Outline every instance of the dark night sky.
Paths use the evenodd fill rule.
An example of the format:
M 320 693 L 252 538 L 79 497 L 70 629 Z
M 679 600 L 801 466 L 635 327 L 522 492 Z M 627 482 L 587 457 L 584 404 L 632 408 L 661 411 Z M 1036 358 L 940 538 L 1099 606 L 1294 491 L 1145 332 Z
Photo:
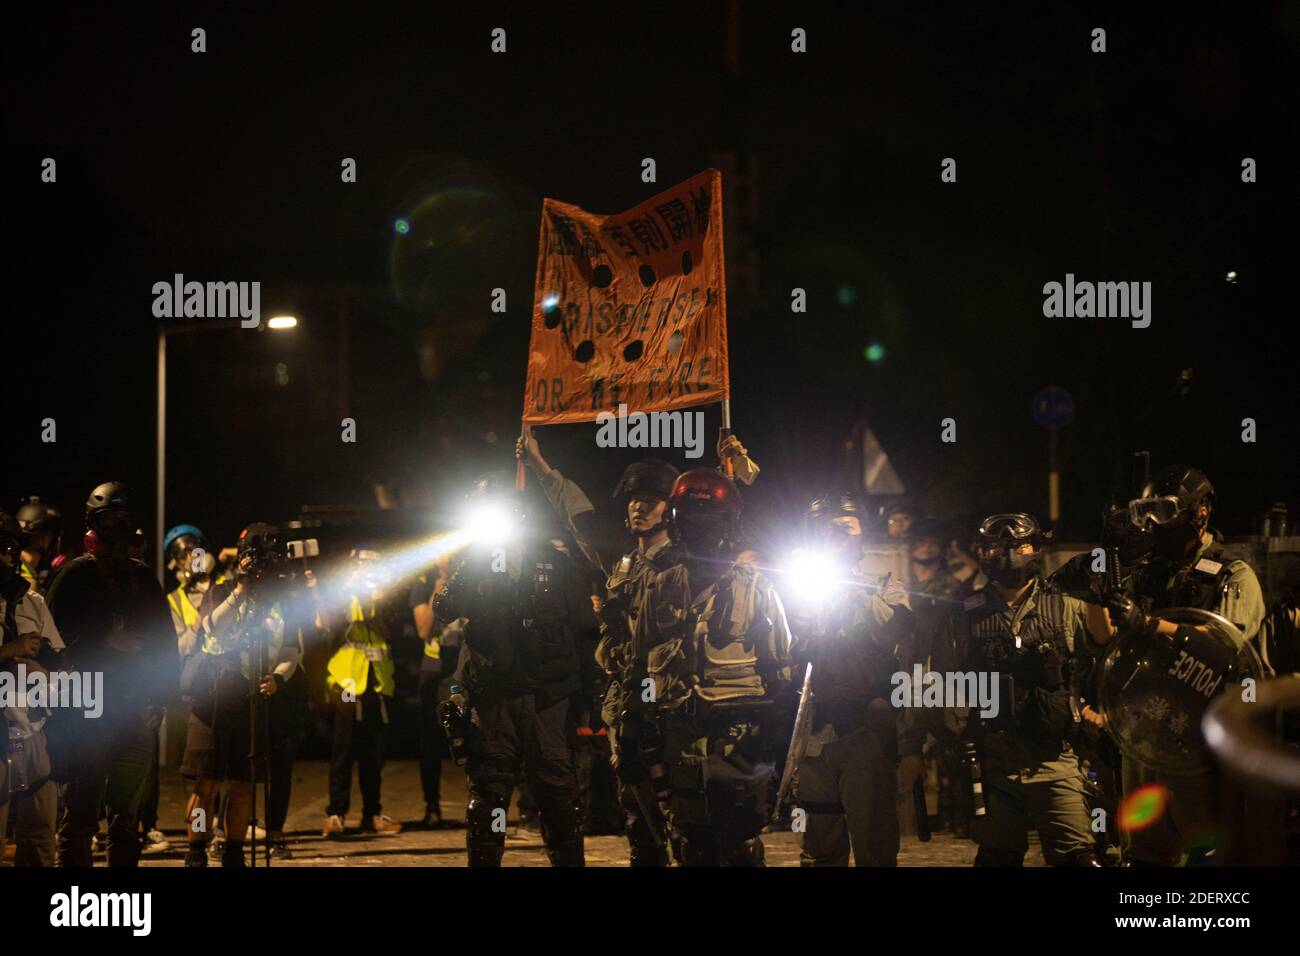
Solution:
M 588 5 L 350 6 L 333 13 L 284 3 L 267 12 L 220 4 L 9 10 L 4 154 L 10 243 L 4 347 L 11 377 L 0 506 L 42 492 L 75 512 L 94 483 L 120 477 L 152 495 L 154 415 L 152 283 L 172 277 L 263 281 L 263 310 L 284 302 L 303 320 L 294 334 L 209 333 L 171 342 L 168 522 L 191 521 L 226 539 L 251 519 L 283 519 L 304 503 L 369 504 L 368 480 L 389 475 L 416 501 L 436 502 L 465 476 L 508 461 L 521 400 L 540 198 L 551 195 L 603 213 L 622 210 L 709 165 L 713 152 L 735 149 L 758 164 L 761 296 L 730 307 L 734 424 L 765 471 L 752 499 L 771 515 L 830 478 L 853 422 L 869 420 L 907 482 L 942 513 L 1045 508 L 1046 433 L 1029 419 L 1029 398 L 1047 383 L 1073 392 L 1077 419 L 1062 434 L 1066 536 L 1090 537 L 1102 499 L 1124 480 L 1133 449 L 1201 465 L 1219 487 L 1225 531 L 1242 531 L 1277 498 L 1300 508 L 1294 347 L 1300 7 L 1281 3 L 1129 11 L 1065 2 L 937 6 L 900 3 L 742 6 L 740 76 L 725 71 L 727 4 Z M 1152 281 L 1154 324 L 1042 318 L 1042 284 L 1070 272 L 1082 279 Z M 553 458 L 604 494 L 628 456 L 597 451 L 588 426 L 542 432 Z M 418 226 L 438 242 L 394 272 L 392 220 L 438 197 Z M 338 289 L 350 290 L 347 391 L 360 442 L 340 443 Z M 488 313 L 488 292 L 501 285 L 511 297 L 506 317 Z M 808 289 L 809 315 L 790 316 L 790 288 Z M 939 161 L 958 158 L 958 184 L 939 183 Z M 958 419 L 958 443 L 939 443 L 939 419 Z M 508 54 L 488 52 L 492 27 L 508 29 Z M 1108 53 L 1089 53 L 1091 27 L 1108 29 Z M 38 181 L 42 157 L 58 159 L 58 184 Z M 1258 160 L 1259 183 L 1240 183 L 1241 157 Z M 641 157 L 657 159 L 659 184 L 640 182 Z M 788 34 L 806 28 L 810 53 L 791 54 Z M 339 182 L 341 158 L 358 160 L 358 183 Z M 192 27 L 206 28 L 208 53 L 190 53 Z M 1239 441 L 1243 417 L 1257 419 L 1258 443 Z M 40 420 L 56 419 L 58 442 L 40 442 Z M 882 365 L 863 360 L 868 341 L 886 346 Z

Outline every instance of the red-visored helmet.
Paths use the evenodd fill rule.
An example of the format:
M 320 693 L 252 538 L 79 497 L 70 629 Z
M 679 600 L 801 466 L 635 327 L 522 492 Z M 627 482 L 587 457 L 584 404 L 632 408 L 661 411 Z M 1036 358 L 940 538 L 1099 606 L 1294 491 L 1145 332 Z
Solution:
M 700 468 L 687 471 L 678 476 L 673 484 L 669 499 L 669 505 L 676 517 L 684 513 L 717 515 L 724 517 L 734 517 L 739 515 L 741 508 L 740 494 L 734 482 L 716 469 Z
M 690 550 L 699 553 L 714 552 L 724 549 L 733 536 L 741 510 L 740 494 L 734 482 L 717 470 L 701 468 L 683 472 L 674 482 L 668 503 L 674 538 Z

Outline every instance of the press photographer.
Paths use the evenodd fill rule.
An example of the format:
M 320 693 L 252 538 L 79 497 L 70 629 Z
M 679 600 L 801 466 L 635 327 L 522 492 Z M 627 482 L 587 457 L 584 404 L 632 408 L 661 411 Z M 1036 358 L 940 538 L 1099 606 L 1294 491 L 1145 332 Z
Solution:
M 254 806 L 253 784 L 281 780 L 282 789 L 271 786 L 268 826 L 272 852 L 284 854 L 283 814 L 273 817 L 277 798 L 287 808 L 287 786 L 293 758 L 295 696 L 301 697 L 302 645 L 297 623 L 301 616 L 288 610 L 289 582 L 278 529 L 266 523 L 253 523 L 239 535 L 235 580 L 216 583 L 207 591 L 200 609 L 201 652 L 186 690 L 194 701 L 182 773 L 196 780 L 188 808 L 190 843 L 186 866 L 207 866 L 205 847 L 212 828 L 216 793 L 222 782 L 229 784 L 223 819 L 227 838 L 222 855 L 222 866 L 244 867 L 244 838 Z

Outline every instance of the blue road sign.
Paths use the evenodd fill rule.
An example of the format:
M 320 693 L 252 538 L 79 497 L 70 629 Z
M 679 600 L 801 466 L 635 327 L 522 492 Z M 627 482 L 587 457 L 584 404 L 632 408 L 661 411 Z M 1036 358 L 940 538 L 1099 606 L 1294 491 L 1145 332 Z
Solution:
M 1033 417 L 1036 423 L 1045 428 L 1058 428 L 1067 425 L 1072 421 L 1074 413 L 1074 404 L 1072 396 L 1065 389 L 1055 386 L 1046 386 L 1034 396 L 1031 407 Z

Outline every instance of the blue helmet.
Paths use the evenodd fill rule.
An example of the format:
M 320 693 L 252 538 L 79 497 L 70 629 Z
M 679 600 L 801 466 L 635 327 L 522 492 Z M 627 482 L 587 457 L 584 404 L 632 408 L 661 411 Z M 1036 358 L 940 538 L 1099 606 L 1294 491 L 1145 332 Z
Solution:
M 187 524 L 182 524 L 171 528 L 164 537 L 163 546 L 163 554 L 170 555 L 173 544 L 183 537 L 189 536 L 197 539 L 197 545 L 206 551 L 210 550 L 206 537 L 200 529 L 195 526 Z

